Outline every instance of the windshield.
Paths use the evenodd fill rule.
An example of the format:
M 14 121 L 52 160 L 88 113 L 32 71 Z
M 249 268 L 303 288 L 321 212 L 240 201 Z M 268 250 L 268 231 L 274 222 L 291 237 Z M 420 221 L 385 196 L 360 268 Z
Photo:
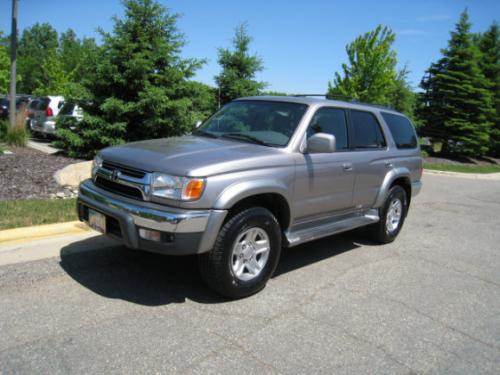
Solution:
M 202 125 L 192 134 L 203 136 L 229 138 L 244 142 L 248 142 L 271 146 L 286 146 L 294 132 L 299 122 L 308 107 L 304 104 L 274 101 L 246 100 L 232 102 L 225 106 Z

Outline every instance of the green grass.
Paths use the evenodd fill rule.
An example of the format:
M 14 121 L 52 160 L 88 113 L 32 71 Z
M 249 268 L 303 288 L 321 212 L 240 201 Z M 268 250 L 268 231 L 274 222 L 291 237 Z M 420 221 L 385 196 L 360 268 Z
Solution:
M 21 227 L 54 223 L 72 221 L 78 219 L 76 213 L 76 199 L 47 199 L 43 200 L 28 200 L 0 201 L 0 230 Z
M 456 165 L 452 164 L 430 163 L 424 163 L 424 167 L 425 169 L 445 171 L 465 173 L 500 173 L 500 165 Z

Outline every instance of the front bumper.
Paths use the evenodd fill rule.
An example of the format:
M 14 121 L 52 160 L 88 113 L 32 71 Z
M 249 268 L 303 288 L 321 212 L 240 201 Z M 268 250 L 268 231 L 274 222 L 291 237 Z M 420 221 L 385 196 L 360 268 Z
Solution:
M 122 241 L 127 247 L 173 255 L 182 255 L 202 253 L 208 251 L 212 248 L 220 228 L 227 213 L 227 210 L 188 210 L 164 206 L 159 204 L 131 199 L 107 191 L 95 186 L 91 180 L 86 180 L 80 184 L 78 200 L 78 214 L 81 221 L 88 222 L 88 208 L 93 209 L 105 215 L 108 230 L 108 234 Z M 142 239 L 139 235 L 139 228 L 155 230 L 162 232 L 162 241 L 158 242 Z

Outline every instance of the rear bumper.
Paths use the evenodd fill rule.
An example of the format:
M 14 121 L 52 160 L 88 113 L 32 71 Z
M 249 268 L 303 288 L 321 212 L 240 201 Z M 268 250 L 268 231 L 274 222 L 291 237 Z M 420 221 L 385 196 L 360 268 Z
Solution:
M 126 198 L 96 187 L 91 180 L 86 180 L 80 185 L 78 201 L 78 214 L 81 221 L 88 222 L 88 208 L 93 209 L 105 215 L 108 229 L 108 234 L 122 241 L 127 247 L 173 255 L 184 255 L 201 253 L 208 251 L 212 248 L 219 230 L 227 213 L 225 210 L 187 210 L 169 207 L 149 202 L 144 202 Z M 139 236 L 139 228 L 155 230 L 162 232 L 162 242 L 156 242 L 143 239 Z
M 48 120 L 43 122 L 39 122 L 35 120 L 31 120 L 30 122 L 30 126 L 31 130 L 41 133 L 47 134 L 54 135 L 56 131 L 56 125 L 55 121 L 50 121 Z
M 422 188 L 422 182 L 420 181 L 414 181 L 416 182 L 412 182 L 411 187 L 412 197 L 413 197 L 419 194 Z

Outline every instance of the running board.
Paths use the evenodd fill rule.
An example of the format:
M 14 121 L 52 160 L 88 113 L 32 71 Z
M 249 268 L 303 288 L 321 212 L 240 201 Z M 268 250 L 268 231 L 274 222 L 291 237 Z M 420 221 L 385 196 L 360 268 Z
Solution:
M 379 220 L 378 210 L 372 209 L 363 214 L 359 214 L 355 216 L 322 224 L 314 227 L 295 231 L 286 231 L 285 233 L 286 242 L 284 246 L 291 247 L 310 241 L 318 239 L 346 231 L 378 222 Z

